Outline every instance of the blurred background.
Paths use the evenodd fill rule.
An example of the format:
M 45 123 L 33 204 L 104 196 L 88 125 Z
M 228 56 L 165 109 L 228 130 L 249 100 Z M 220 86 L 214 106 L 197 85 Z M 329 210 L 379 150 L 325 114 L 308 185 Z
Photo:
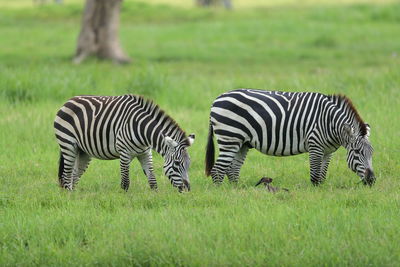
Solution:
M 39 0 L 35 1 L 21 0 L 10 1 L 0 0 L 0 65 L 1 71 L 0 88 L 2 97 L 8 101 L 59 100 L 78 94 L 111 94 L 136 93 L 155 98 L 170 104 L 178 104 L 174 98 L 164 100 L 165 94 L 199 90 L 210 98 L 210 102 L 199 103 L 190 93 L 181 95 L 178 103 L 190 107 L 206 109 L 214 96 L 220 92 L 237 87 L 255 87 L 282 90 L 315 90 L 347 93 L 350 83 L 359 77 L 356 87 L 369 87 L 368 78 L 378 75 L 389 75 L 391 68 L 399 62 L 399 32 L 400 8 L 398 2 L 387 0 L 339 0 L 333 1 L 251 0 L 211 1 L 210 5 L 202 6 L 198 4 L 206 1 L 174 0 L 124 1 L 117 6 L 119 26 L 115 27 L 115 36 L 109 38 L 118 42 L 114 50 L 120 50 L 121 62 L 132 60 L 128 66 L 119 67 L 96 59 L 98 55 L 79 58 L 79 35 L 85 24 L 83 18 L 85 2 L 76 0 L 51 1 Z M 78 67 L 70 62 L 80 63 L 84 58 L 90 61 Z

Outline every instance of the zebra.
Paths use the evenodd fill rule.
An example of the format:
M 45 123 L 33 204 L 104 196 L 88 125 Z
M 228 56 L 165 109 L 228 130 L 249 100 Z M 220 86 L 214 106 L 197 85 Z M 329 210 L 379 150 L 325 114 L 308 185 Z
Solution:
M 375 181 L 375 177 L 372 166 L 372 157 L 373 149 L 369 140 L 370 132 L 370 126 L 363 121 L 349 98 L 343 95 L 327 95 L 310 92 L 291 92 L 267 91 L 256 89 L 237 89 L 223 94 L 216 98 L 211 107 L 210 120 L 205 162 L 205 172 L 207 176 L 211 175 L 214 183 L 220 184 L 226 174 L 230 182 L 238 182 L 240 170 L 244 162 L 249 149 L 254 148 L 265 154 L 275 156 L 289 156 L 308 152 L 310 165 L 310 179 L 313 185 L 318 185 L 324 181 L 332 154 L 341 146 L 347 148 L 347 159 L 348 167 L 358 175 L 364 184 L 372 186 Z M 214 133 L 219 147 L 219 155 L 215 163 Z
M 86 95 L 73 97 L 64 104 L 57 113 L 54 123 L 55 135 L 60 148 L 59 173 L 58 172 L 59 185 L 64 188 L 70 190 L 74 189 L 80 178 L 87 168 L 92 158 L 107 160 L 120 159 L 121 188 L 127 191 L 130 183 L 129 174 L 129 165 L 134 158 L 138 159 L 147 178 L 151 189 L 157 189 L 157 182 L 153 172 L 152 149 L 159 153 L 164 159 L 164 173 L 169 179 L 172 185 L 180 190 L 190 191 L 190 185 L 188 173 L 190 159 L 187 148 L 193 144 L 195 138 L 194 134 L 187 136 L 177 123 L 153 102 L 140 96 L 130 95 L 117 96 L 98 96 Z

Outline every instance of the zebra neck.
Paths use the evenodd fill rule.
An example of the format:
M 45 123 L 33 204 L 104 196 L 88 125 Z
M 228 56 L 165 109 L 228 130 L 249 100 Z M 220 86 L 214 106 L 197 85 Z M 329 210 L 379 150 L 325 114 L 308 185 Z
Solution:
M 360 116 L 358 112 L 350 99 L 343 95 L 331 95 L 330 98 L 332 102 L 336 106 L 337 110 L 340 115 L 341 118 L 339 126 L 342 127 L 344 123 L 350 124 L 353 128 L 355 132 L 355 134 L 360 135 L 366 135 L 367 133 L 367 129 L 366 125 Z
M 132 119 L 131 123 L 133 132 L 137 138 L 138 142 L 143 146 L 150 147 L 163 156 L 168 152 L 168 147 L 165 141 L 165 136 L 168 136 L 178 143 L 182 143 L 185 139 L 188 142 L 184 132 L 173 119 L 155 104 L 152 101 L 139 98 L 138 106 L 140 107 L 136 113 L 132 115 Z
M 356 118 L 353 114 L 345 112 L 343 109 L 339 117 L 338 115 L 334 121 L 334 133 L 338 140 L 338 144 L 346 148 L 347 149 L 349 145 L 348 141 L 345 137 L 344 132 L 344 125 L 348 124 L 352 126 L 355 131 L 357 135 L 359 131 L 358 122 Z
M 164 157 L 167 153 L 170 148 L 170 147 L 166 141 L 166 136 L 170 137 L 171 138 L 176 142 L 178 143 L 182 143 L 185 139 L 185 135 L 183 131 L 176 127 L 176 128 L 171 131 L 159 131 L 153 135 L 153 137 L 149 139 L 149 142 L 154 150 L 162 156 Z M 145 135 L 148 136 L 148 134 Z

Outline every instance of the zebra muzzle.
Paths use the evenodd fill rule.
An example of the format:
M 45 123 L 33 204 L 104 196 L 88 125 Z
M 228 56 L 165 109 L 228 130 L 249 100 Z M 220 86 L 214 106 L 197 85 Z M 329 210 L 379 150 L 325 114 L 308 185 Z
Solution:
M 183 185 L 178 186 L 179 192 L 187 191 L 188 193 L 190 190 L 190 185 L 188 181 L 184 180 L 183 181 Z
M 190 185 L 188 181 L 187 180 L 183 180 L 183 182 L 185 186 L 185 188 L 188 190 L 186 191 L 190 191 Z
M 365 185 L 367 185 L 372 186 L 374 183 L 376 178 L 375 177 L 374 172 L 370 169 L 366 169 L 364 176 L 363 183 Z

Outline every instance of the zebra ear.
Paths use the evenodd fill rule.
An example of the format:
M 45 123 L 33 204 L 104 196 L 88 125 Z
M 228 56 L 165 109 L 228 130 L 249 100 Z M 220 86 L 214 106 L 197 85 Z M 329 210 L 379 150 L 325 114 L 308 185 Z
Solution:
M 165 136 L 165 141 L 168 146 L 172 148 L 176 148 L 174 147 L 178 146 L 178 143 L 170 137 L 169 136 Z
M 367 131 L 366 137 L 368 138 L 370 135 L 370 125 L 367 123 L 365 123 L 365 124 Z
M 190 134 L 188 137 L 189 142 L 189 146 L 191 146 L 194 142 L 195 138 L 195 134 Z

